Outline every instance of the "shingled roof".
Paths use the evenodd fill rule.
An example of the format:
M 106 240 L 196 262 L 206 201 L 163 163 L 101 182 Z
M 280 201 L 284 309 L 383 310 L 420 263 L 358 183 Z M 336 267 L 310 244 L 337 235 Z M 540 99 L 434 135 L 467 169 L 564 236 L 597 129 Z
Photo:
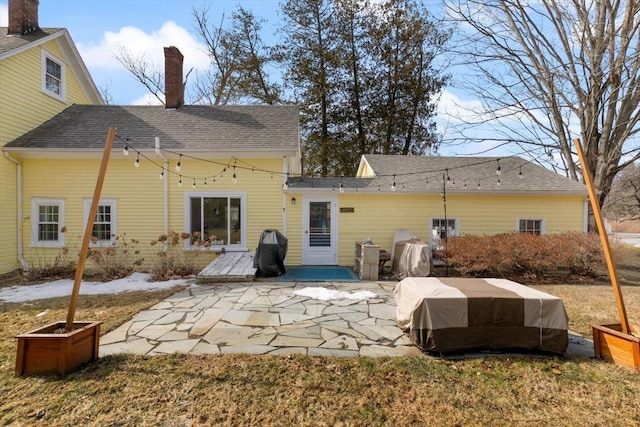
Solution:
M 365 162 L 374 173 L 370 176 L 353 177 L 305 178 L 292 178 L 289 183 L 289 189 L 324 189 L 339 190 L 341 183 L 345 192 L 360 192 L 364 193 L 379 192 L 392 192 L 391 188 L 395 181 L 395 193 L 441 193 L 444 179 L 447 193 L 526 193 L 537 192 L 553 194 L 586 194 L 586 187 L 582 184 L 518 157 L 453 157 L 431 156 L 364 155 L 361 162 Z M 496 174 L 499 165 L 500 175 Z
M 127 141 L 129 146 L 140 151 L 153 148 L 154 138 L 158 135 L 163 149 L 185 152 L 299 152 L 298 108 L 294 106 L 275 106 L 255 105 L 233 106 L 209 106 L 189 105 L 174 109 L 166 109 L 162 106 L 73 105 L 40 126 L 6 145 L 4 149 L 26 155 L 30 152 L 43 153 L 54 151 L 97 151 L 103 149 L 108 128 L 116 127 L 119 140 L 114 143 L 114 147 Z
M 60 32 L 64 31 L 64 28 L 43 28 L 25 35 L 15 34 L 8 35 L 8 27 L 0 27 L 0 57 L 10 52 L 26 46 L 31 43 L 39 41 Z

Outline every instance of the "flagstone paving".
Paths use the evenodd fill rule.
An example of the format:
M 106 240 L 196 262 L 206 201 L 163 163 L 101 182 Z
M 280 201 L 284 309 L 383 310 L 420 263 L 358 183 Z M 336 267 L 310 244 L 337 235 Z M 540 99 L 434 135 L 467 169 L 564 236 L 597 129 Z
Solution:
M 129 321 L 101 337 L 99 355 L 104 356 L 116 353 L 128 353 L 144 355 L 172 354 L 176 353 L 209 354 L 241 353 L 282 355 L 303 354 L 314 356 L 349 357 L 367 356 L 371 357 L 421 355 L 420 350 L 411 343 L 408 335 L 395 325 L 396 303 L 392 292 L 396 282 L 326 282 L 320 283 L 246 282 L 198 286 L 194 286 L 175 294 L 145 311 L 138 313 Z M 294 291 L 308 287 L 322 287 L 338 291 L 353 293 L 364 290 L 373 292 L 377 297 L 366 300 L 341 299 L 326 301 L 295 295 Z M 594 357 L 593 342 L 570 332 L 568 349 L 564 357 Z
M 289 354 L 301 354 L 339 357 L 420 355 L 421 353 L 395 323 L 395 301 L 393 295 L 394 282 L 385 283 L 371 282 L 350 283 L 330 282 L 320 284 L 268 282 L 246 282 L 191 287 L 170 297 L 146 311 L 137 314 L 133 319 L 101 337 L 100 356 L 118 353 L 129 353 L 147 355 L 181 353 L 204 354 L 239 353 L 284 355 Z M 294 290 L 320 286 L 334 290 L 352 293 L 365 290 L 375 293 L 377 297 L 367 300 L 354 300 L 344 299 L 325 301 L 295 295 Z

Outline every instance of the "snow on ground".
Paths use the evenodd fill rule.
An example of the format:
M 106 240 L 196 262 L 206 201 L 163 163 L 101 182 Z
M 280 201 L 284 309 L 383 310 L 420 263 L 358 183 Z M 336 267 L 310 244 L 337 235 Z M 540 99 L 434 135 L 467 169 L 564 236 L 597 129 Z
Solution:
M 128 291 L 143 291 L 150 290 L 167 289 L 177 285 L 187 284 L 190 285 L 193 281 L 181 279 L 175 280 L 152 282 L 149 281 L 150 274 L 134 273 L 128 277 L 108 282 L 94 282 L 82 281 L 80 288 L 80 295 L 115 294 Z M 0 302 L 23 302 L 33 300 L 60 297 L 71 296 L 74 281 L 70 279 L 63 279 L 36 285 L 20 286 L 16 286 L 0 289 Z
M 308 287 L 292 292 L 296 295 L 324 301 L 344 299 L 351 300 L 362 300 L 376 298 L 378 297 L 375 293 L 368 291 L 360 291 L 352 293 L 341 291 L 332 290 L 320 287 Z

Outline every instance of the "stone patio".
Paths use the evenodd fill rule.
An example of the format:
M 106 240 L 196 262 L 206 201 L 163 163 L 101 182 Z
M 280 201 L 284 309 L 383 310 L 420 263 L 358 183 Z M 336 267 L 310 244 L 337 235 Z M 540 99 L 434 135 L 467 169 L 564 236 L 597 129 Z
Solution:
M 325 282 L 321 283 L 245 282 L 191 287 L 171 296 L 148 310 L 139 313 L 131 320 L 100 338 L 100 356 L 118 353 L 149 355 L 181 353 L 204 354 L 238 353 L 283 355 L 292 354 L 341 357 L 376 356 L 418 356 L 424 354 L 410 342 L 407 334 L 396 326 L 395 317 L 396 306 L 393 291 L 396 282 L 363 282 L 353 283 Z M 310 287 L 319 287 L 350 293 L 369 290 L 377 297 L 363 300 L 337 299 L 326 301 L 295 295 L 294 291 Z M 594 357 L 593 345 L 591 341 L 570 333 L 570 345 L 564 357 Z M 474 357 L 486 355 L 481 353 L 463 355 L 462 357 Z

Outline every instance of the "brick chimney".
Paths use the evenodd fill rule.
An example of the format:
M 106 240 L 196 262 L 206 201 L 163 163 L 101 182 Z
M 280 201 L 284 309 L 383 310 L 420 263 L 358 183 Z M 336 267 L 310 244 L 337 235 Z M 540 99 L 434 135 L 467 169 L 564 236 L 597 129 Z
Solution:
M 8 5 L 8 34 L 19 34 L 24 35 L 39 30 L 38 15 L 38 10 L 39 0 L 9 0 Z
M 165 63 L 165 108 L 172 108 L 176 109 L 185 104 L 184 103 L 183 63 L 184 57 L 176 46 L 164 47 Z

